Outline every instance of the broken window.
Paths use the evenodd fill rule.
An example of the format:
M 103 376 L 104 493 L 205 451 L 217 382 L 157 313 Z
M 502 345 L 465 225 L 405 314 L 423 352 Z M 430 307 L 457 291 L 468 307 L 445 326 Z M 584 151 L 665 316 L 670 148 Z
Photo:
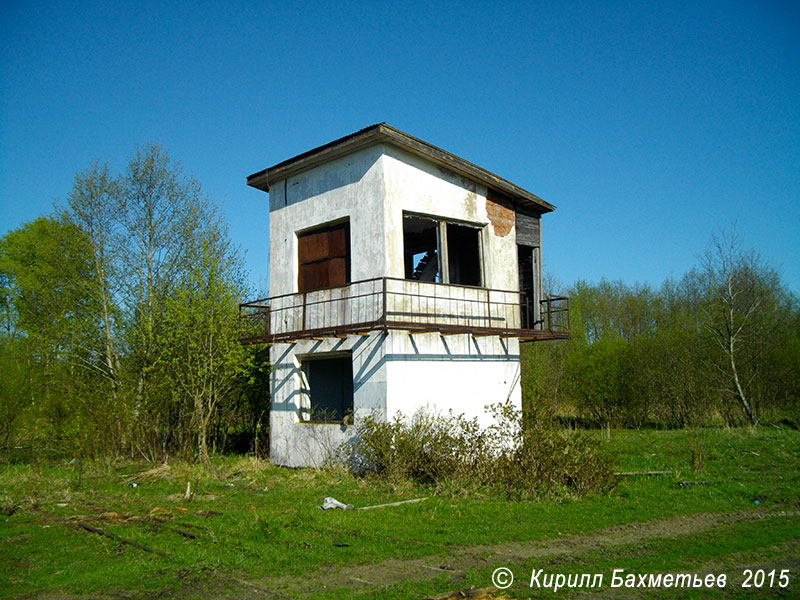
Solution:
M 481 286 L 479 231 L 477 228 L 450 223 L 446 223 L 446 230 L 447 254 L 449 266 L 449 283 L 461 285 Z
M 480 239 L 480 231 L 478 227 L 435 219 L 405 214 L 403 222 L 405 278 L 420 281 L 476 286 L 482 286 Z
M 341 423 L 347 415 L 352 415 L 353 409 L 353 383 L 352 358 L 350 354 L 342 356 L 320 358 L 314 357 L 302 360 L 302 368 L 307 384 L 306 392 L 310 400 L 310 408 L 305 419 L 311 422 L 330 423 Z
M 350 281 L 349 223 L 345 222 L 298 234 L 298 292 L 305 292 L 344 285 Z
M 405 274 L 405 278 L 415 280 L 430 282 L 440 282 L 439 263 L 439 223 L 435 220 L 412 216 L 404 215 L 403 223 Z

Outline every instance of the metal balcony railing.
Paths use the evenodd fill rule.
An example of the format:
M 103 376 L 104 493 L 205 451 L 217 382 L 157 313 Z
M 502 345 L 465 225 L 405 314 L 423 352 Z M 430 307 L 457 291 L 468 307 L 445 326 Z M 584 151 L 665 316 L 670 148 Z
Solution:
M 381 330 L 398 329 L 413 332 L 437 332 L 448 334 L 498 335 L 504 337 L 517 337 L 523 340 L 565 339 L 569 337 L 569 297 L 560 296 L 545 298 L 535 311 L 523 292 L 432 283 L 384 277 L 349 283 L 342 286 L 257 300 L 240 305 L 241 342 L 246 343 L 270 343 L 322 337 L 343 337 L 350 334 Z

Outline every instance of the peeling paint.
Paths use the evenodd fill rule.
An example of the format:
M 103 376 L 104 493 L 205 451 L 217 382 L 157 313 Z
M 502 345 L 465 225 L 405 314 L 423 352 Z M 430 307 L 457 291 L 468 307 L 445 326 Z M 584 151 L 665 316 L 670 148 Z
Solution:
M 486 204 L 487 216 L 493 227 L 495 235 L 499 237 L 504 237 L 508 235 L 515 223 L 515 214 L 512 203 L 507 199 L 495 193 L 491 190 L 487 190 Z
M 466 195 L 462 203 L 463 209 L 464 218 L 471 220 L 477 220 L 477 194 L 473 191 L 469 191 Z

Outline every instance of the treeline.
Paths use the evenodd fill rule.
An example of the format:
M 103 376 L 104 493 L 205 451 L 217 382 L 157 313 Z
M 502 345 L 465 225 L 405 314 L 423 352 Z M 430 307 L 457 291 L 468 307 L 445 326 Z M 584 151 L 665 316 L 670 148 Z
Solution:
M 715 234 L 696 267 L 679 279 L 669 279 L 658 289 L 603 280 L 596 284 L 580 281 L 564 292 L 570 296 L 571 340 L 528 344 L 523 351 L 523 395 L 526 418 L 536 422 L 571 421 L 595 426 L 656 427 L 756 424 L 768 422 L 800 423 L 800 308 L 797 297 L 788 291 L 777 273 L 753 252 L 743 250 L 734 233 Z
M 212 199 L 157 145 L 147 145 L 133 155 L 124 172 L 113 176 L 106 165 L 94 164 L 76 176 L 66 202 L 52 213 L 10 232 L 0 239 L 0 294 L 2 325 L 0 336 L 0 446 L 22 445 L 88 456 L 137 456 L 159 461 L 170 455 L 195 456 L 206 462 L 211 450 L 233 446 L 237 435 L 253 440 L 268 420 L 267 352 L 243 347 L 237 342 L 237 306 L 247 292 L 240 251 L 231 243 L 225 223 Z
M 238 342 L 238 303 L 249 295 L 241 257 L 214 202 L 157 144 L 140 148 L 119 175 L 96 163 L 77 175 L 67 199 L 50 214 L 7 233 L 0 241 L 0 448 L 20 446 L 90 457 L 136 456 L 155 461 L 174 455 L 206 461 L 212 451 L 268 451 L 269 369 L 267 347 L 242 347 Z M 551 424 L 567 419 L 591 425 L 684 427 L 697 425 L 800 421 L 800 304 L 774 271 L 754 253 L 742 250 L 733 234 L 715 237 L 696 267 L 680 279 L 667 281 L 659 288 L 605 281 L 594 284 L 580 281 L 567 290 L 550 289 L 571 296 L 571 340 L 524 345 L 522 373 L 524 416 L 530 423 Z

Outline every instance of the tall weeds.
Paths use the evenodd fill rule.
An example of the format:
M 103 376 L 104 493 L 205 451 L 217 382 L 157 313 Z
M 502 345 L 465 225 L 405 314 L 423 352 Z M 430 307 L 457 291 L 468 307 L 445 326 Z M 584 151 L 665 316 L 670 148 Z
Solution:
M 432 486 L 437 490 L 458 493 L 482 491 L 499 491 L 510 497 L 555 497 L 576 496 L 610 490 L 615 482 L 611 458 L 601 451 L 597 441 L 585 432 L 537 427 L 523 430 L 520 411 L 508 405 L 492 406 L 495 424 L 482 428 L 475 419 L 467 419 L 462 415 L 419 412 L 408 418 L 400 414 L 388 422 L 375 417 L 359 419 L 357 436 L 342 449 L 346 460 L 354 472 L 365 477 L 374 477 L 397 483 L 405 482 Z

